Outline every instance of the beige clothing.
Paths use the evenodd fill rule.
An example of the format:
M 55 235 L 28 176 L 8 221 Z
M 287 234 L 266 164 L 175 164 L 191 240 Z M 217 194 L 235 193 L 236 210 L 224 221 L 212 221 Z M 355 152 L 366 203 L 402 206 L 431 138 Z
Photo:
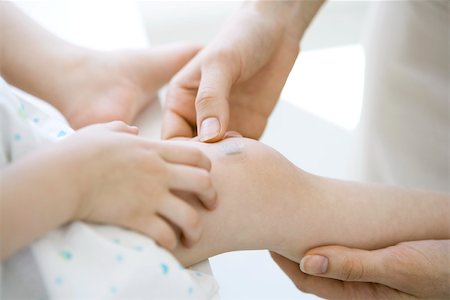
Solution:
M 440 191 L 450 192 L 450 151 L 449 146 L 450 124 L 450 100 L 449 92 L 450 76 L 449 49 L 450 1 L 429 1 L 411 1 L 405 2 L 389 1 L 374 4 L 371 26 L 367 35 L 366 52 L 367 58 L 364 108 L 362 118 L 363 122 L 364 154 L 362 160 L 367 180 L 404 185 Z

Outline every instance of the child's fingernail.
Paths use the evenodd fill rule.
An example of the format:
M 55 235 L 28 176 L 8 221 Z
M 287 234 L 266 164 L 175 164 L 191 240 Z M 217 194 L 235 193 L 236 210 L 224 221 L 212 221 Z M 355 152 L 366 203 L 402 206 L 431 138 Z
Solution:
M 208 118 L 204 120 L 201 124 L 200 131 L 200 140 L 201 142 L 211 140 L 209 139 L 215 138 L 218 134 L 219 136 L 220 128 L 220 124 L 218 119 L 214 117 L 210 118 Z
M 301 261 L 300 262 L 300 268 L 302 272 L 309 274 L 322 274 L 326 272 L 327 271 L 328 263 L 328 258 L 320 255 L 308 255 L 304 257 L 303 257 Z

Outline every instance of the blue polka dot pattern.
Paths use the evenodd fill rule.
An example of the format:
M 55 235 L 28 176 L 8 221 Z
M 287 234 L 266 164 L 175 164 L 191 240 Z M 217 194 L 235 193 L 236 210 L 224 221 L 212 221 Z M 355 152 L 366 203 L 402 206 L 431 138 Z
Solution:
M 67 134 L 64 130 L 60 130 L 57 135 L 57 137 L 62 137 L 66 135 Z
M 113 294 L 116 294 L 117 292 L 117 287 L 113 286 L 110 288 L 110 292 Z
M 56 276 L 54 280 L 55 284 L 58 285 L 58 286 L 63 284 L 63 280 L 62 276 Z
M 72 259 L 73 258 L 73 254 L 71 252 L 64 250 L 63 250 L 59 252 L 60 256 L 64 259 L 68 261 Z
M 168 275 L 169 270 L 169 266 L 167 264 L 163 263 L 161 263 L 160 268 L 161 266 L 162 273 L 166 275 L 167 273 Z

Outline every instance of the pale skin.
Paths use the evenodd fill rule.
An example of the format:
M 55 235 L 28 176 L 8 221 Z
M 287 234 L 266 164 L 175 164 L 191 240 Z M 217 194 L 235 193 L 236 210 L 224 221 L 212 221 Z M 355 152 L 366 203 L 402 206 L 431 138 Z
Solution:
M 308 251 L 300 264 L 301 272 L 297 263 L 273 252 L 271 253 L 273 258 L 293 281 L 297 288 L 307 293 L 313 293 L 321 297 L 329 299 L 416 299 L 420 298 L 431 299 L 448 299 L 450 295 L 450 240 L 421 240 L 404 242 L 385 248 L 370 251 L 339 246 L 324 246 Z M 320 272 L 317 267 L 318 263 L 326 257 L 327 261 L 325 268 L 320 265 Z
M 195 45 L 175 44 L 143 49 L 134 49 L 103 52 L 80 47 L 69 43 L 51 34 L 15 7 L 12 3 L 0 1 L 0 73 L 7 82 L 50 103 L 61 111 L 75 129 L 91 124 L 120 120 L 129 124 L 134 122 L 135 118 L 148 104 L 156 99 L 157 91 L 183 66 L 198 52 L 199 47 Z
M 181 137 L 192 137 L 199 134 L 202 141 L 209 142 L 221 140 L 227 130 L 235 130 L 250 138 L 258 138 L 262 135 L 269 116 L 277 102 L 282 88 L 299 51 L 299 44 L 305 31 L 323 3 L 323 0 L 297 1 L 257 1 L 246 2 L 240 11 L 227 22 L 224 28 L 211 43 L 206 47 L 176 75 L 170 83 L 165 110 L 162 134 L 163 138 Z M 394 245 L 379 251 L 367 251 L 339 246 L 322 247 L 310 250 L 308 254 L 320 252 L 329 265 L 328 270 L 317 263 L 303 263 L 300 270 L 298 262 L 274 254 L 274 259 L 301 290 L 328 298 L 388 298 L 399 297 L 397 289 L 408 287 L 409 294 L 419 297 L 425 296 L 419 291 L 442 290 L 442 284 L 437 289 L 434 283 L 438 273 L 450 287 L 449 273 L 442 273 L 441 264 L 430 264 L 429 260 L 436 260 L 450 266 L 449 241 L 424 240 L 410 243 Z M 373 261 L 386 261 L 390 268 L 373 268 Z M 353 282 L 355 272 L 369 275 L 357 277 L 359 282 Z M 416 255 L 416 247 L 423 255 Z M 445 296 L 450 293 L 447 287 Z
M 291 69 L 299 52 L 299 41 L 315 13 L 324 1 L 253 1 L 245 3 L 239 13 L 232 17 L 217 37 L 173 77 L 170 83 L 166 102 L 162 133 L 163 138 L 199 136 L 202 141 L 219 141 L 227 130 L 235 130 L 250 138 L 259 138 L 267 124 L 267 120 L 275 105 Z
M 342 261 L 331 264 L 329 276 L 339 277 L 350 268 L 351 274 L 346 281 L 375 281 L 380 283 L 365 286 L 362 282 L 354 290 L 343 292 L 342 283 L 334 283 L 339 285 L 341 292 L 329 289 L 322 290 L 320 296 L 337 298 L 346 296 L 350 298 L 373 297 L 409 297 L 413 295 L 425 297 L 446 297 L 450 295 L 447 284 L 450 274 L 450 263 L 447 255 L 449 244 L 445 239 L 450 239 L 450 221 L 448 217 L 450 195 L 405 188 L 343 181 L 316 176 L 299 169 L 277 152 L 261 143 L 248 139 L 233 137 L 214 144 L 190 142 L 207 154 L 212 163 L 211 176 L 218 195 L 218 208 L 212 212 L 207 212 L 193 202 L 200 213 L 204 226 L 201 239 L 190 249 L 178 245 L 174 253 L 183 264 L 190 265 L 217 254 L 235 250 L 270 249 L 278 263 L 285 263 L 288 274 L 296 279 L 301 288 L 304 281 L 298 279 L 301 275 L 299 264 L 308 249 L 324 245 L 337 244 L 349 247 L 369 250 L 380 249 L 372 252 L 386 252 L 384 256 L 371 256 L 369 252 L 353 254 L 359 259 L 363 259 L 375 269 L 393 271 L 380 280 L 370 276 L 358 277 L 358 266 L 346 266 Z M 427 254 L 432 264 L 419 252 L 428 243 L 433 243 L 436 251 Z M 402 264 L 408 265 L 408 259 L 414 259 L 418 266 L 424 265 L 429 271 L 419 268 L 411 274 L 411 267 L 402 268 Z M 407 260 L 403 260 L 401 248 L 412 247 Z M 418 285 L 402 278 L 406 276 L 425 280 Z M 310 251 L 309 253 L 328 253 L 326 247 Z M 438 240 L 434 241 L 402 243 L 417 240 Z M 414 245 L 421 243 L 422 247 L 414 250 Z M 315 291 L 324 286 L 316 283 Z M 399 243 L 400 246 L 381 249 Z
M 87 222 L 118 225 L 141 233 L 152 238 L 162 246 L 172 250 L 180 239 L 185 245 L 190 246 L 200 238 L 202 228 L 199 215 L 190 205 L 173 193 L 177 191 L 183 191 L 197 196 L 205 207 L 212 210 L 216 205 L 216 195 L 209 176 L 210 161 L 200 150 L 188 145 L 180 145 L 169 142 L 161 142 L 153 141 L 136 136 L 138 129 L 119 121 L 105 124 L 92 125 L 80 130 L 63 141 L 37 150 L 1 170 L 1 220 L 0 235 L 2 260 L 51 230 L 67 223 L 78 220 Z
M 1 260 L 6 258 L 52 229 L 75 220 L 119 225 L 142 233 L 153 238 L 162 246 L 171 249 L 180 240 L 188 246 L 200 237 L 201 226 L 197 213 L 181 199 L 173 195 L 173 190 L 184 190 L 198 195 L 206 207 L 214 208 L 215 194 L 210 185 L 209 171 L 209 160 L 197 149 L 189 147 L 180 148 L 170 143 L 146 141 L 136 136 L 137 128 L 128 126 L 122 122 L 115 122 L 110 124 L 88 128 L 76 133 L 62 143 L 37 151 L 3 169 L 1 175 Z M 173 45 L 147 49 L 104 52 L 87 49 L 70 44 L 48 32 L 20 11 L 12 3 L 1 1 L 0 6 L 0 74 L 9 83 L 52 104 L 62 112 L 74 128 L 80 128 L 90 124 L 118 120 L 132 123 L 141 110 L 154 99 L 159 88 L 171 78 L 184 64 L 196 54 L 199 48 L 191 45 Z
M 236 129 L 251 137 L 260 137 L 298 51 L 298 41 L 323 1 L 283 2 L 255 1 L 245 7 L 250 9 L 254 3 L 257 9 L 244 11 L 213 44 L 202 52 L 202 56 L 178 75 L 171 85 L 170 93 L 181 99 L 184 92 L 188 97 L 178 103 L 174 102 L 166 111 L 164 136 L 193 136 L 197 130 L 201 133 L 199 124 L 206 118 L 218 116 L 219 125 L 209 122 L 210 130 L 204 138 L 206 142 L 220 139 L 228 128 Z M 141 109 L 153 99 L 157 89 L 197 52 L 198 47 L 184 46 L 161 49 L 102 53 L 74 47 L 54 37 L 29 20 L 8 3 L 2 2 L 0 6 L 1 35 L 0 70 L 10 83 L 49 101 L 63 112 L 75 128 L 81 127 L 91 123 L 119 119 L 132 122 Z M 300 288 L 316 293 L 326 292 L 327 297 L 343 297 L 345 291 L 336 282 L 313 276 L 307 281 L 295 262 L 277 256 L 277 261 Z M 392 264 L 401 275 L 396 278 L 388 277 L 389 270 L 373 269 L 373 277 L 360 277 L 363 282 L 379 281 L 385 287 L 392 286 L 396 288 L 394 280 L 408 282 L 408 274 L 415 274 L 408 264 Z M 347 254 L 358 250 L 340 247 L 338 252 L 323 247 L 318 249 L 330 259 L 330 270 L 321 275 L 345 280 L 345 274 L 338 274 L 331 266 L 333 262 L 342 263 Z M 419 246 L 425 254 L 433 253 L 444 262 L 448 261 L 448 251 L 439 252 L 440 247 L 435 247 L 436 242 L 423 241 Z M 377 259 L 380 252 L 367 253 L 354 262 L 349 257 L 346 261 L 370 268 L 370 258 Z M 207 68 L 209 62 L 216 62 L 223 70 L 219 73 L 209 73 Z M 392 248 L 400 253 L 408 254 L 402 243 L 399 247 L 386 248 L 386 253 L 393 253 Z M 423 281 L 411 276 L 410 285 L 420 286 Z M 234 37 L 230 44 L 229 32 L 243 34 Z M 33 55 L 23 51 L 33 45 Z M 11 22 L 20 23 L 18 27 L 4 25 Z M 439 274 L 439 268 L 431 268 L 431 273 Z M 203 93 L 197 93 L 201 80 L 202 86 Z M 246 26 L 253 23 L 266 26 Z M 267 43 L 261 44 L 261 35 Z M 418 261 L 416 257 L 410 256 L 413 260 L 404 261 Z M 345 287 L 354 286 L 349 282 Z M 314 248 L 308 253 L 316 253 Z M 394 255 L 384 255 L 390 259 Z M 194 105 L 197 101 L 197 113 Z

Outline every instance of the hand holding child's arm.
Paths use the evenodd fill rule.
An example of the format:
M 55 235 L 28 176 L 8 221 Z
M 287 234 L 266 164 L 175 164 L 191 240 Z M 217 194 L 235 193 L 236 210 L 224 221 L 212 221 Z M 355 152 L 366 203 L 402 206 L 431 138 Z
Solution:
M 207 208 L 215 207 L 215 192 L 212 187 L 209 175 L 210 162 L 199 150 L 188 146 L 172 144 L 168 142 L 154 142 L 135 136 L 137 129 L 120 122 L 113 122 L 103 125 L 95 125 L 82 130 L 58 144 L 29 155 L 11 165 L 2 171 L 2 189 L 1 259 L 3 259 L 47 232 L 72 220 L 82 220 L 97 223 L 113 224 L 132 229 L 152 237 L 161 245 L 168 248 L 174 248 L 178 239 L 172 224 L 181 230 L 184 243 L 189 245 L 199 239 L 201 229 L 197 212 L 185 202 L 173 195 L 171 191 L 182 191 L 195 194 Z
M 369 295 L 373 298 L 389 298 L 415 299 L 419 298 L 448 299 L 450 295 L 450 240 L 423 240 L 405 242 L 385 248 L 370 251 L 336 246 L 324 246 L 309 250 L 300 265 L 276 253 L 271 253 L 274 260 L 290 278 L 299 290 L 325 298 L 335 298 L 344 299 L 355 298 L 364 299 Z

